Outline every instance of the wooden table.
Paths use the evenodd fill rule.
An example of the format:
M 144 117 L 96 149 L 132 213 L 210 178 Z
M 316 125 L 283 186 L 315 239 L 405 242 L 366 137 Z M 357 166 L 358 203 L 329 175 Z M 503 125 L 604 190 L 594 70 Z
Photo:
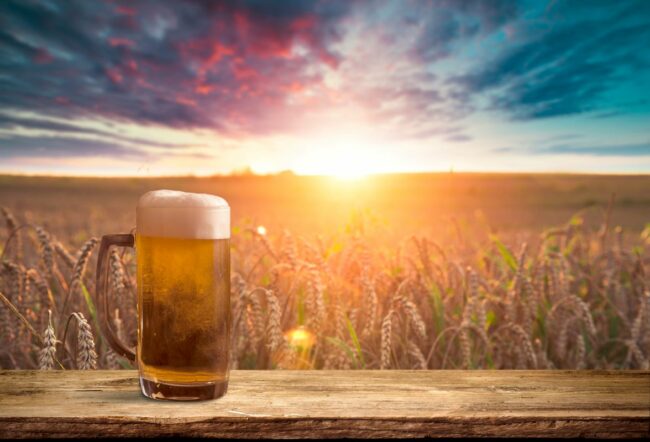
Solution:
M 136 371 L 0 371 L 0 436 L 4 438 L 41 437 L 134 436 L 202 436 L 230 438 L 351 437 L 561 436 L 566 437 L 584 436 L 609 438 L 650 436 L 650 371 L 399 371 L 235 371 L 231 373 L 229 392 L 220 400 L 186 403 L 153 401 L 140 395 Z

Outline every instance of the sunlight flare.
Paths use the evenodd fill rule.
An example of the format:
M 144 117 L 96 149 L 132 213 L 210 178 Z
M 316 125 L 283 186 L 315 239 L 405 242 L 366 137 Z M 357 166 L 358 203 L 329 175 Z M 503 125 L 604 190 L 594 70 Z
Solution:
M 389 156 L 384 154 L 387 150 L 385 145 L 360 131 L 358 133 L 350 134 L 315 137 L 308 144 L 309 149 L 304 149 L 303 154 L 297 157 L 293 169 L 296 173 L 304 175 L 324 175 L 343 180 L 357 180 L 372 174 L 392 170 L 393 162 Z

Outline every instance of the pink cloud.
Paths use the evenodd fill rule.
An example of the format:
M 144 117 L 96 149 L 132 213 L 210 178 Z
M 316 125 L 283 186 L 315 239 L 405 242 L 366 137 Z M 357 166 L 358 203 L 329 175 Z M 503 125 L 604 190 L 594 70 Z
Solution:
M 115 84 L 121 84 L 123 81 L 123 76 L 119 69 L 120 68 L 109 68 L 105 70 L 105 72 L 108 78 Z
M 113 47 L 117 47 L 121 46 L 130 48 L 134 46 L 135 46 L 135 42 L 129 39 L 125 38 L 118 38 L 112 37 L 108 39 L 109 44 Z
M 137 11 L 135 8 L 122 5 L 118 5 L 116 8 L 116 13 L 126 15 L 130 16 L 134 16 L 135 15 Z
M 37 52 L 33 58 L 34 61 L 39 64 L 44 64 L 52 62 L 54 58 L 53 57 L 46 49 L 42 48 L 37 51 Z

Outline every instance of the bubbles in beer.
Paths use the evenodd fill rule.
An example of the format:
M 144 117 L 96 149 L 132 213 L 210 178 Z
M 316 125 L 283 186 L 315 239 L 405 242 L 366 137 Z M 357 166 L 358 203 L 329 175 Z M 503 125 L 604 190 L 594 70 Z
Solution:
M 141 235 L 137 237 L 139 299 L 141 325 L 139 329 L 139 366 L 145 378 L 163 382 L 174 383 L 225 380 L 229 359 L 230 325 L 229 239 L 205 240 L 150 237 Z

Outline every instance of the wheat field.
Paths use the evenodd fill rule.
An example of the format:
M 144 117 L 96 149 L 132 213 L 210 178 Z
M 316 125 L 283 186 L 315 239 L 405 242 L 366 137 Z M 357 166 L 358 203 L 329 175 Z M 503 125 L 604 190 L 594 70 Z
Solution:
M 382 243 L 382 226 L 367 212 L 357 212 L 342 229 L 326 236 L 317 234 L 312 238 L 283 229 L 269 229 L 248 219 L 234 225 L 231 245 L 232 368 L 253 369 L 647 369 L 650 365 L 650 280 L 648 275 L 650 236 L 648 225 L 640 234 L 624 235 L 623 228 L 612 224 L 611 205 L 597 225 L 577 214 L 561 225 L 527 234 L 498 234 L 475 226 L 470 232 L 455 222 L 450 233 L 434 240 L 424 235 L 406 235 L 394 244 Z M 20 222 L 20 216 L 3 206 L 2 261 L 0 272 L 0 340 L 0 364 L 1 368 L 52 369 L 133 368 L 129 362 L 112 352 L 99 332 L 94 293 L 94 272 L 98 237 L 90 237 L 75 251 L 67 238 L 59 238 L 34 222 Z M 136 341 L 135 261 L 132 252 L 113 250 L 110 255 L 110 295 L 113 300 L 111 322 L 122 338 L 131 344 Z

